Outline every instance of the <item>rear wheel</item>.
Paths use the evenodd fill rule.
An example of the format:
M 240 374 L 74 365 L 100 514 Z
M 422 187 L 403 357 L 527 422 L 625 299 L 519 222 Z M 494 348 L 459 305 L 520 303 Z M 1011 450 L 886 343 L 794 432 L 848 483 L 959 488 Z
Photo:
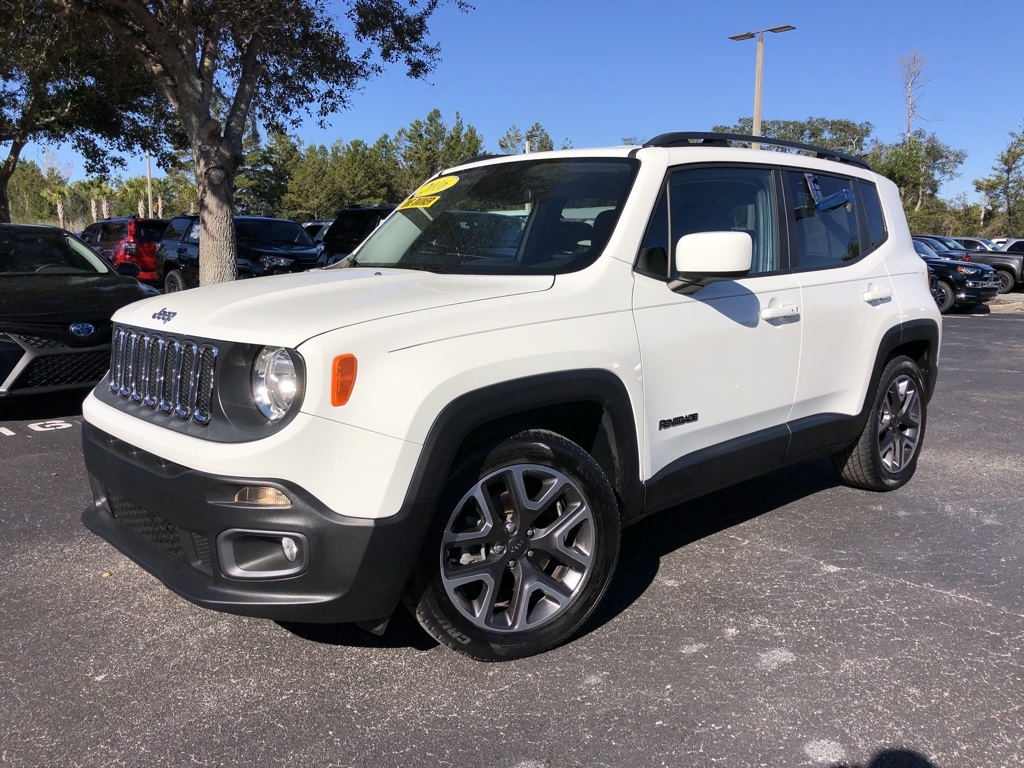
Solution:
M 567 640 L 590 616 L 610 583 L 618 555 L 620 526 L 618 505 L 610 483 L 598 463 L 578 445 L 557 434 L 543 430 L 526 430 L 473 453 L 449 479 L 438 512 L 437 524 L 424 552 L 417 580 L 407 599 L 420 624 L 439 642 L 472 658 L 491 661 L 518 658 L 545 651 Z
M 997 276 L 1000 282 L 998 293 L 1003 294 L 1010 292 L 1013 288 L 1015 284 L 1015 279 L 1013 274 L 1009 271 L 999 269 L 1001 270 L 997 270 Z
M 169 293 L 182 291 L 186 289 L 184 278 L 180 270 L 172 270 L 165 275 L 164 288 L 165 293 Z
M 860 438 L 852 445 L 832 457 L 834 465 L 844 482 L 855 487 L 877 491 L 889 491 L 900 487 L 910 480 L 915 471 L 926 424 L 926 407 L 923 377 L 917 364 L 907 356 L 893 358 L 886 366 L 878 382 L 868 418 Z

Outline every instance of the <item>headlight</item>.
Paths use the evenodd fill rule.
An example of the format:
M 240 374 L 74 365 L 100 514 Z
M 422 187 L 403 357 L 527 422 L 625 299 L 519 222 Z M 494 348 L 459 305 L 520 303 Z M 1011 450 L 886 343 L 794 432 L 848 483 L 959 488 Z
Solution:
M 251 379 L 252 395 L 254 403 L 261 413 L 271 422 L 278 421 L 286 415 L 293 402 L 298 389 L 298 382 L 295 364 L 288 350 L 278 347 L 264 347 L 259 352 L 253 365 Z
M 962 267 L 957 267 L 957 271 L 961 273 L 967 275 L 971 275 L 978 274 L 982 271 L 975 267 L 964 267 L 960 266 Z
M 278 256 L 262 256 L 260 259 L 261 264 L 266 268 L 271 269 L 281 267 L 290 267 L 295 260 Z

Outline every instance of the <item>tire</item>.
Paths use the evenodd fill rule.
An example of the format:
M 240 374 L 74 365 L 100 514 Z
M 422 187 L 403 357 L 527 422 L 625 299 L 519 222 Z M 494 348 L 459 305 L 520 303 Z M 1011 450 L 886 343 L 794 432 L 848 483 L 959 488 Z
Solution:
M 923 377 L 917 364 L 908 357 L 901 356 L 893 359 L 886 365 L 878 382 L 862 434 L 855 443 L 832 457 L 833 463 L 842 480 L 850 486 L 873 491 L 890 491 L 899 488 L 910 480 L 915 471 L 926 428 L 927 407 Z
M 947 282 L 943 280 L 937 280 L 935 300 L 941 314 L 946 314 L 952 309 L 955 303 L 955 292 L 953 287 Z
M 544 652 L 568 640 L 593 612 L 612 579 L 619 551 L 620 521 L 617 499 L 606 475 L 594 459 L 578 445 L 553 432 L 531 428 L 473 451 L 450 477 L 441 498 L 433 533 L 428 540 L 406 601 L 422 627 L 440 643 L 460 653 L 482 661 L 510 660 Z
M 1009 271 L 999 269 L 1001 270 L 997 270 L 997 276 L 1000 282 L 998 290 L 998 294 L 1005 294 L 1009 292 L 1014 288 L 1016 281 L 1014 275 Z
M 182 274 L 180 270 L 175 269 L 166 274 L 164 284 L 164 293 L 170 293 L 186 290 L 185 282 Z

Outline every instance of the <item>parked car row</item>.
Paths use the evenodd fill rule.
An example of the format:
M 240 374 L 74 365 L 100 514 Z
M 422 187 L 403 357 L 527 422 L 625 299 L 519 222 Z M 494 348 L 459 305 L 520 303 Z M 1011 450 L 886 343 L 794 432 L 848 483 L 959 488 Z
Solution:
M 338 209 L 333 219 L 314 220 L 301 225 L 291 220 L 256 216 L 238 216 L 234 219 L 238 248 L 236 270 L 240 279 L 272 274 L 301 271 L 333 264 L 348 256 L 397 206 L 393 204 L 355 206 Z M 199 218 L 197 214 L 183 214 L 170 219 L 125 217 L 102 220 L 89 225 L 80 237 L 113 265 L 129 263 L 139 266 L 139 280 L 171 292 L 197 287 L 199 283 Z
M 955 239 L 936 235 L 915 235 L 914 239 L 929 245 L 940 257 L 967 262 L 985 264 L 995 269 L 1000 284 L 998 292 L 1003 295 L 1024 283 L 1024 252 L 1016 252 L 1001 250 L 970 250 Z
M 995 270 L 990 266 L 945 258 L 941 256 L 929 245 L 921 239 L 914 237 L 914 248 L 927 265 L 932 279 L 932 293 L 941 314 L 946 314 L 956 306 L 967 308 L 990 301 L 997 295 L 1000 283 Z
M 237 241 L 236 269 L 239 279 L 308 270 L 316 266 L 318 249 L 313 239 L 301 225 L 290 220 L 261 217 L 239 216 L 234 219 Z M 164 233 L 157 249 L 155 269 L 159 284 L 169 293 L 199 286 L 199 218 L 195 213 L 172 218 Z

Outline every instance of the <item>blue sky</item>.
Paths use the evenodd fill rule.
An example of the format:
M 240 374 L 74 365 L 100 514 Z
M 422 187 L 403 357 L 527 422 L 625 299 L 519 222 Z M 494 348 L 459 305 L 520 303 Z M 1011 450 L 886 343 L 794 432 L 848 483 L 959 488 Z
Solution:
M 522 129 L 540 121 L 557 146 L 567 138 L 576 148 L 619 144 L 626 135 L 648 138 L 665 131 L 704 130 L 752 114 L 756 41 L 733 42 L 729 35 L 785 24 L 796 26 L 795 31 L 765 36 L 763 115 L 765 119 L 843 118 L 873 123 L 876 137 L 891 143 L 901 138 L 906 112 L 897 60 L 915 49 L 926 58 L 925 80 L 918 111 L 929 120 L 916 123 L 969 154 L 961 176 L 942 189 L 945 198 L 964 192 L 975 201 L 972 180 L 989 174 L 994 159 L 1024 122 L 1024 84 L 1015 33 L 1024 28 L 1023 0 L 980 0 L 976 3 L 883 1 L 755 2 L 744 0 L 714 3 L 654 0 L 475 0 L 476 9 L 464 15 L 451 6 L 441 9 L 431 23 L 432 38 L 442 44 L 442 62 L 426 81 L 411 81 L 399 67 L 367 83 L 347 111 L 334 115 L 324 130 L 311 118 L 297 134 L 304 142 L 373 141 L 439 109 L 450 125 L 457 111 L 483 135 L 487 149 L 497 151 L 497 141 L 513 123 Z M 72 178 L 83 177 L 82 161 L 62 148 L 60 161 L 73 164 Z M 42 161 L 43 149 L 28 147 L 22 158 Z M 145 173 L 144 160 L 129 165 L 129 175 Z

